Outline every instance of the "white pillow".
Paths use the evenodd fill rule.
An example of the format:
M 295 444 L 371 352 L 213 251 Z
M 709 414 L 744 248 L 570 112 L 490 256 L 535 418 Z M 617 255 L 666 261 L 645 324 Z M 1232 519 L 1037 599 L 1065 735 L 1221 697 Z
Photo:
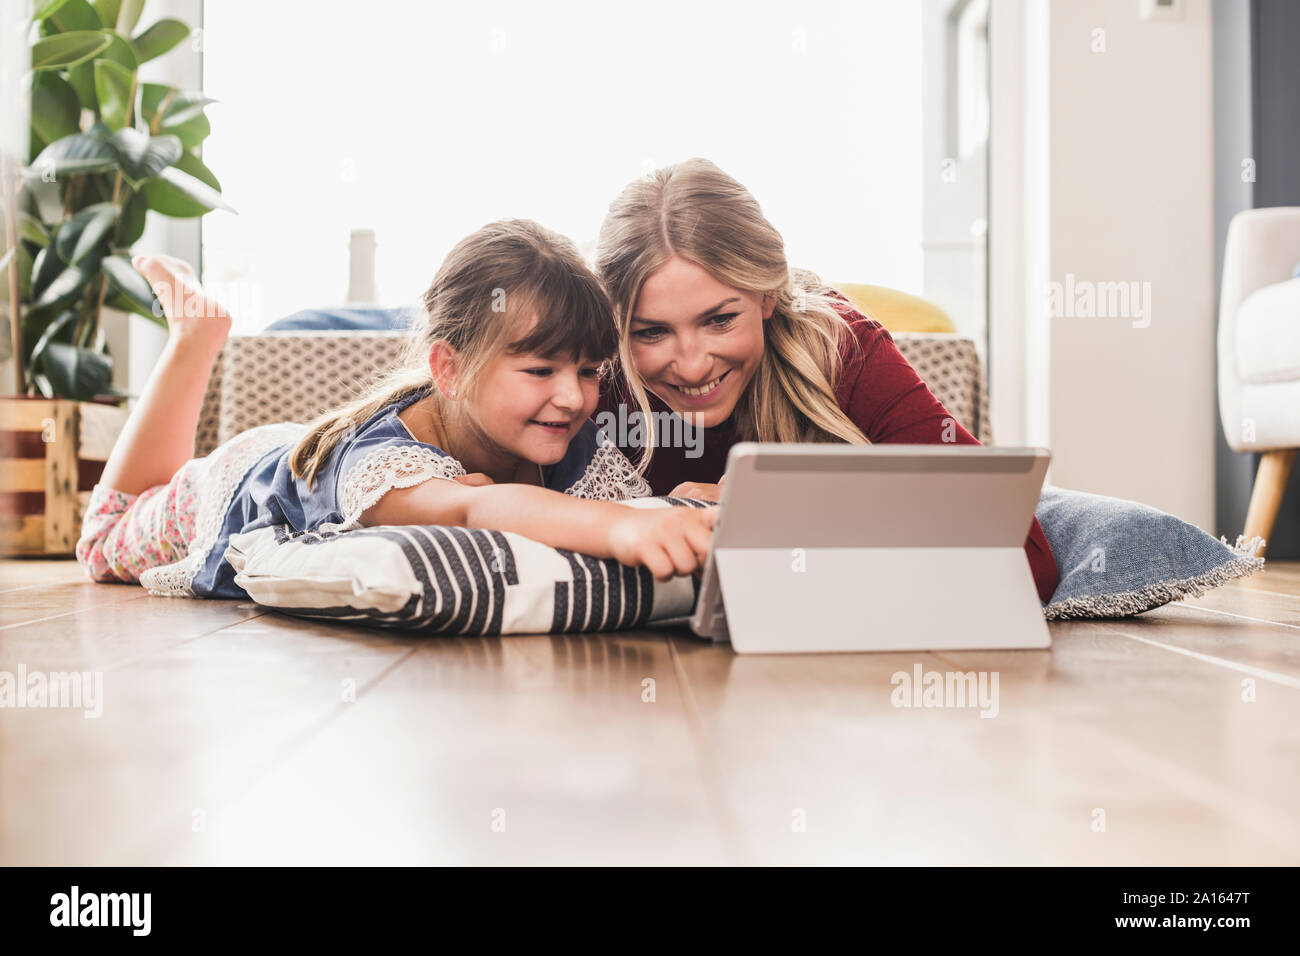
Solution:
M 224 555 L 237 572 L 234 581 L 258 604 L 292 615 L 450 635 L 485 635 L 609 630 L 634 627 L 691 614 L 699 586 L 693 575 L 658 583 L 648 571 L 548 546 L 514 533 L 449 527 L 412 525 L 360 528 L 345 532 L 297 532 L 286 526 L 273 526 L 233 536 Z M 632 507 L 710 506 L 694 500 L 666 497 L 622 501 Z

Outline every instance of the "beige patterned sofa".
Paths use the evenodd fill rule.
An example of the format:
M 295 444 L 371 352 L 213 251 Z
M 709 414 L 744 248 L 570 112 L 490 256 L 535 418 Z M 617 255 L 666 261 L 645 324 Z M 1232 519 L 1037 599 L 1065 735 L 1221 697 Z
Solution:
M 379 373 L 397 363 L 407 333 L 400 331 L 293 331 L 230 337 L 219 357 L 208 388 L 196 438 L 195 456 L 202 456 L 241 431 L 259 425 L 282 421 L 305 422 L 361 392 Z M 992 444 L 985 376 L 973 340 L 946 333 L 897 333 L 892 333 L 899 348 L 931 390 L 958 421 L 984 444 Z

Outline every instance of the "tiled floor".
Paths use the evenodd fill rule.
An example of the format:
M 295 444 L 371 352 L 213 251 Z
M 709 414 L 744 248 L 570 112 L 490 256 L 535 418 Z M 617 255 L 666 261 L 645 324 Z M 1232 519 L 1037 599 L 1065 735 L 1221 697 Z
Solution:
M 1264 572 L 1196 599 L 1123 621 L 1053 624 L 1051 651 L 741 657 L 677 631 L 486 639 L 421 639 L 377 630 L 338 628 L 270 614 L 246 603 L 153 598 L 136 586 L 91 585 L 73 562 L 25 561 L 0 563 L 0 672 L 88 672 L 102 674 L 101 716 L 70 708 L 0 708 L 0 862 L 11 864 L 588 862 L 593 863 L 932 863 L 1300 864 L 1300 564 L 1271 561 Z M 924 671 L 997 673 L 997 714 L 985 720 L 976 708 L 901 708 L 891 704 L 894 673 Z

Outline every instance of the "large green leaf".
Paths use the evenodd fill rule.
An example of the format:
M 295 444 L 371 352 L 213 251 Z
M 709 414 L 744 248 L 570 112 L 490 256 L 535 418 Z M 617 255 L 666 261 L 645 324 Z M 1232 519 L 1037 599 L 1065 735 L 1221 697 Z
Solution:
M 31 139 L 31 155 L 36 155 L 50 143 L 63 137 L 79 132 L 81 107 L 76 92 L 61 75 L 53 71 L 42 71 L 34 75 L 32 84 Z
M 116 223 L 120 208 L 110 202 L 94 204 L 81 209 L 59 228 L 55 251 L 67 264 L 77 264 L 96 249 Z
M 217 178 L 198 156 L 191 152 L 185 152 L 174 166 L 178 169 L 196 178 L 218 192 L 222 191 L 221 185 Z
M 211 175 L 196 158 L 187 153 L 176 165 L 167 169 L 144 187 L 150 209 L 175 218 L 195 218 L 217 208 L 232 212 L 236 211 L 224 201 L 217 189 L 194 173 L 184 171 L 182 163 L 193 169 L 199 168 Z
M 74 90 L 83 109 L 89 110 L 98 116 L 99 106 L 94 85 L 94 78 L 93 61 L 88 60 L 71 67 L 67 72 L 67 77 L 69 84 Z
M 36 41 L 32 46 L 32 69 L 35 71 L 64 68 L 92 58 L 105 49 L 110 44 L 110 38 L 99 32 L 85 31 L 73 31 L 52 36 Z
M 182 156 L 183 149 L 179 139 L 172 135 L 149 136 L 129 127 L 117 131 L 112 138 L 112 143 L 116 146 L 119 156 L 119 166 L 124 175 L 134 188 L 159 175 Z
M 59 5 L 58 9 L 39 18 L 41 20 L 40 31 L 42 36 L 48 36 L 75 31 L 99 30 L 103 24 L 93 7 L 85 0 L 67 0 Z
M 112 381 L 112 365 L 109 357 L 97 351 L 53 341 L 47 347 L 41 361 L 41 371 L 47 376 L 52 387 L 57 395 L 81 401 L 87 401 L 102 393 Z
M 113 142 L 98 132 L 73 134 L 53 142 L 38 155 L 26 172 L 29 176 L 40 177 L 49 173 L 57 179 L 64 175 L 115 169 L 119 160 L 119 150 Z
M 141 115 L 150 130 L 177 135 L 186 149 L 191 149 L 199 145 L 211 133 L 211 127 L 203 111 L 205 106 L 215 101 L 201 94 L 177 90 L 165 84 L 146 83 L 142 85 L 141 106 Z M 161 123 L 157 123 L 157 115 L 164 102 L 167 106 Z
M 94 61 L 87 60 L 69 68 L 67 76 L 68 82 L 76 94 L 82 108 L 92 111 L 98 116 L 100 109 L 95 87 Z M 134 51 L 127 39 L 117 32 L 110 30 L 105 30 L 100 33 L 108 38 L 108 46 L 98 55 L 96 59 L 107 59 L 135 72 L 138 65 Z
M 162 131 L 172 132 L 171 127 L 185 123 L 202 114 L 206 106 L 217 101 L 200 93 L 180 90 L 165 84 L 151 83 L 143 83 L 142 87 L 141 110 L 142 116 L 151 128 L 163 103 L 167 103 L 162 125 Z
M 114 241 L 114 246 L 123 249 L 130 248 L 141 236 L 145 228 L 148 209 L 147 200 L 143 193 L 132 191 L 123 204 Z
M 121 130 L 129 124 L 133 101 L 135 73 L 110 60 L 98 59 L 94 63 L 94 77 L 96 93 L 100 108 L 100 116 L 103 123 L 111 130 Z
M 55 338 L 66 330 L 72 331 L 68 328 L 78 318 L 78 313 L 74 311 L 64 311 L 48 324 L 33 347 L 28 358 L 30 364 L 36 364 L 47 347 Z
M 182 122 L 172 123 L 169 119 L 165 120 L 161 131 L 177 136 L 187 150 L 200 146 L 211 133 L 211 127 L 209 119 L 200 111 Z
M 103 52 L 97 55 L 97 59 L 106 59 L 116 63 L 129 71 L 133 72 L 138 69 L 139 63 L 133 47 L 129 39 L 112 30 L 101 31 L 110 38 L 110 42 Z
M 181 21 L 170 18 L 165 18 L 153 24 L 133 39 L 132 43 L 140 64 L 149 61 L 167 52 L 185 40 L 192 32 L 190 27 Z
M 145 0 L 120 0 L 119 10 L 115 25 L 117 32 L 128 36 L 132 34 L 139 20 Z
M 92 5 L 99 18 L 102 25 L 109 28 L 115 27 L 119 14 L 120 0 L 93 0 Z
M 164 329 L 168 328 L 167 320 L 160 310 L 156 316 L 151 309 L 144 308 L 134 300 L 113 289 L 105 298 L 104 303 L 105 307 L 114 309 L 118 311 L 138 315 L 154 322 Z
M 33 243 L 43 248 L 49 244 L 51 238 L 49 232 L 37 218 L 29 214 L 20 213 L 18 219 L 18 230 L 20 238 Z
M 53 14 L 69 0 L 35 0 L 31 18 L 32 22 L 37 22 Z
M 69 303 L 79 295 L 93 276 L 98 272 L 98 264 L 88 258 L 77 264 L 68 266 L 60 272 L 33 304 L 33 308 L 55 308 Z M 58 258 L 48 246 L 41 254 L 48 260 Z
M 137 271 L 126 258 L 118 256 L 107 256 L 100 262 L 100 267 L 112 286 L 134 303 L 142 313 L 158 319 L 163 317 L 162 306 L 157 300 L 147 279 Z
M 49 286 L 63 269 L 65 265 L 58 255 L 52 243 L 38 252 L 34 259 L 29 293 L 29 297 L 40 298 Z

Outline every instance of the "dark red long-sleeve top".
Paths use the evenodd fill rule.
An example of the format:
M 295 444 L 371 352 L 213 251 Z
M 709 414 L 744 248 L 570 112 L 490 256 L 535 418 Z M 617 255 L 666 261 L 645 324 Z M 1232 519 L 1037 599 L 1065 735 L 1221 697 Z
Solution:
M 945 443 L 980 444 L 940 403 L 899 350 L 891 334 L 880 323 L 861 314 L 841 298 L 837 307 L 848 321 L 860 348 L 847 341 L 841 349 L 842 375 L 836 394 L 840 406 L 872 443 L 935 444 Z M 705 430 L 703 445 L 690 450 L 700 455 L 689 459 L 685 447 L 656 447 L 646 477 L 655 495 L 669 494 L 678 484 L 686 481 L 716 483 L 723 474 L 729 449 L 737 442 L 731 420 Z M 1035 517 L 1024 546 L 1040 599 L 1048 603 L 1058 584 L 1057 566 L 1046 537 Z M 602 382 L 599 410 L 617 415 L 620 402 L 630 411 L 636 409 L 619 371 Z M 655 394 L 649 393 L 652 409 L 658 413 L 671 410 Z M 634 462 L 640 454 L 639 448 L 622 448 Z

